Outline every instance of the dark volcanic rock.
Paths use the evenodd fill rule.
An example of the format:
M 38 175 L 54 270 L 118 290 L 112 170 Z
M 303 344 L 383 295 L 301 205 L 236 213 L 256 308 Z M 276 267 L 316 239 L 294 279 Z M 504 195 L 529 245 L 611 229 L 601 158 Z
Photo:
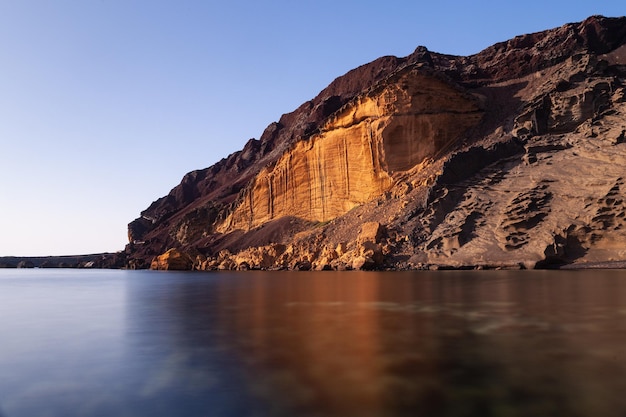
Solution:
M 22 261 L 21 261 L 17 264 L 17 268 L 34 268 L 35 266 L 33 262 L 32 261 L 24 260 Z
M 122 268 L 127 265 L 126 254 L 122 252 L 116 253 L 91 254 L 87 255 L 32 257 L 0 257 L 0 268 L 81 268 L 85 267 L 98 268 Z

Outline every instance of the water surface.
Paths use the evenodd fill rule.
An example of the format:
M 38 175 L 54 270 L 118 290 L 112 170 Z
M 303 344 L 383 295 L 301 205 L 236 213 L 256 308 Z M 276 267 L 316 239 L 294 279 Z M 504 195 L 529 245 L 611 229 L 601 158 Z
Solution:
M 71 270 L 0 270 L 0 415 L 5 417 L 70 416 L 499 416 L 626 416 L 626 271 L 405 272 L 306 272 L 184 273 L 145 271 Z

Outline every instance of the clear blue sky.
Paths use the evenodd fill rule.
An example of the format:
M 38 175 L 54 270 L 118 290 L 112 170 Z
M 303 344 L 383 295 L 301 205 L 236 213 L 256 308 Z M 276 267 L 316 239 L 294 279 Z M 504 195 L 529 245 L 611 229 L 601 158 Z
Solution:
M 75 254 L 122 250 L 126 242 L 126 225 L 154 200 L 168 193 L 188 171 L 206 167 L 242 147 L 249 138 L 258 138 L 268 124 L 314 96 L 340 74 L 383 55 L 408 56 L 419 44 L 438 52 L 463 55 L 475 53 L 492 44 L 520 34 L 551 28 L 596 14 L 615 16 L 626 14 L 623 0 L 595 2 L 570 0 L 509 2 L 321 0 L 278 1 L 38 0 L 4 0 L 0 5 L 0 256 Z

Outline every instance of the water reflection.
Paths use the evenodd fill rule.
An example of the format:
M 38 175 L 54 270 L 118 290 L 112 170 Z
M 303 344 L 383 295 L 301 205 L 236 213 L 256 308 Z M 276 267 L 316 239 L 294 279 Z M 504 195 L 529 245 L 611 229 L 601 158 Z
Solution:
M 158 273 L 143 270 L 144 278 L 128 280 L 127 290 L 132 300 L 127 306 L 126 342 L 127 348 L 126 362 L 132 368 L 128 373 L 132 379 L 129 384 L 135 396 L 141 399 L 134 412 L 149 416 L 249 416 L 254 399 L 243 390 L 244 381 L 235 358 L 217 342 L 219 332 L 216 323 L 219 308 L 215 300 L 218 281 L 218 277 L 206 274 L 180 273 Z
M 305 274 L 271 273 L 219 275 L 218 279 L 185 281 L 165 300 L 171 314 L 167 338 L 178 356 L 187 359 L 186 369 L 194 362 L 194 352 L 209 353 L 218 363 L 227 363 L 222 375 L 201 370 L 197 381 L 212 380 L 218 390 L 225 375 L 234 374 L 238 403 L 246 402 L 245 415 L 324 415 L 351 416 L 437 415 L 448 416 L 533 415 L 624 415 L 626 402 L 622 393 L 626 387 L 624 354 L 624 273 L 605 272 L 591 277 L 586 273 L 526 272 L 518 276 L 508 273 L 447 272 L 434 274 L 396 273 L 343 273 Z
M 522 416 L 532 415 L 623 416 L 626 412 L 626 271 L 582 271 L 351 273 L 162 273 L 149 271 L 63 272 L 29 271 L 0 276 L 0 413 L 7 417 L 74 416 Z

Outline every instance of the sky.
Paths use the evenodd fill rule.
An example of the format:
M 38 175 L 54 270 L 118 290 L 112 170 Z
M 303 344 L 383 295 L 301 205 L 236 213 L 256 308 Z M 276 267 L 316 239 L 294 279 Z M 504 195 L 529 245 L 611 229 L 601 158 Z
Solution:
M 521 34 L 553 28 L 597 14 L 619 16 L 626 14 L 623 0 L 595 2 L 570 0 L 514 2 L 322 0 L 275 1 L 151 0 L 0 0 L 0 256 L 35 256 L 117 252 L 127 244 L 127 225 L 156 199 L 167 194 L 187 172 L 209 166 L 241 148 L 249 138 L 259 138 L 266 126 L 310 99 L 341 74 L 384 55 L 407 56 L 419 45 L 440 53 L 468 55 Z

